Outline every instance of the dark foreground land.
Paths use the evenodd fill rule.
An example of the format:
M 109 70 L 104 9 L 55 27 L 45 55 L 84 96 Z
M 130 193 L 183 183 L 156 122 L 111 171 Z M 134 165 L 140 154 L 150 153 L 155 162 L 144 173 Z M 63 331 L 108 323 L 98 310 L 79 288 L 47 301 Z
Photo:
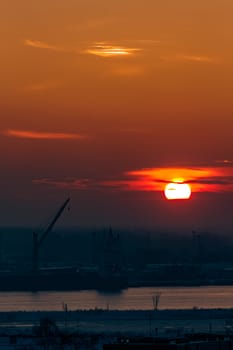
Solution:
M 0 312 L 0 332 L 4 331 L 11 332 L 16 330 L 20 330 L 30 332 L 40 325 L 41 320 L 47 319 L 54 323 L 59 329 L 88 334 L 117 334 L 153 336 L 163 336 L 171 334 L 178 335 L 183 333 L 208 332 L 214 332 L 229 333 L 233 332 L 233 309 L 199 309 L 195 308 L 186 310 L 129 310 L 125 311 L 97 309 L 91 310 L 85 310 L 69 311 L 64 308 L 64 311 L 42 312 L 38 311 L 28 312 Z
M 233 309 L 201 309 L 179 310 L 151 310 L 143 311 L 137 310 L 119 311 L 98 309 L 86 311 L 79 310 L 75 311 L 69 311 L 64 308 L 64 312 L 60 311 L 54 312 L 0 312 L 0 349 L 25 349 L 29 350 L 36 349 L 75 349 L 163 349 L 175 349 L 200 350 L 204 349 L 219 350 L 228 350 L 233 349 Z

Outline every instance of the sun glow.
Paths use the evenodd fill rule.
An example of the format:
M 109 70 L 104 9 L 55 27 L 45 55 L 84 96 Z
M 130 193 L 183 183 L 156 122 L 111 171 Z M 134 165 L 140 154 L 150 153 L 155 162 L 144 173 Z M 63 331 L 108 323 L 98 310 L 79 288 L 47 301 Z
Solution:
M 191 188 L 188 184 L 177 181 L 178 182 L 168 183 L 165 187 L 164 193 L 166 198 L 166 199 L 170 200 L 181 199 L 189 199 L 191 195 Z

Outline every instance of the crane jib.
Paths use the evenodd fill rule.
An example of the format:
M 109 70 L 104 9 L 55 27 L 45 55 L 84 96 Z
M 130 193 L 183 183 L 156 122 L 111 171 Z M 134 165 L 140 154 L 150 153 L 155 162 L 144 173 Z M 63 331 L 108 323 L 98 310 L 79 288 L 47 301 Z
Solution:
M 40 238 L 38 239 L 38 243 L 40 246 L 48 234 L 52 229 L 59 218 L 66 207 L 70 201 L 70 198 L 68 198 L 59 209 L 58 211 L 51 222 L 42 234 Z
M 70 198 L 68 198 L 62 205 L 57 212 L 53 218 L 51 222 L 48 226 L 44 231 L 41 236 L 40 238 L 38 234 L 39 233 L 33 233 L 33 269 L 35 273 L 38 269 L 39 263 L 39 249 L 41 245 L 49 233 L 52 229 L 64 210 L 70 201 Z

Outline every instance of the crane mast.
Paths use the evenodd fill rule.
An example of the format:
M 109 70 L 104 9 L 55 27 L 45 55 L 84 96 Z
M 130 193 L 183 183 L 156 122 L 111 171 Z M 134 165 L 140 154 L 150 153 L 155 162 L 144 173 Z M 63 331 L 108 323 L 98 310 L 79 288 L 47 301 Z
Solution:
M 59 209 L 55 215 L 52 220 L 49 224 L 44 230 L 41 235 L 40 237 L 39 234 L 35 232 L 33 234 L 33 271 L 36 272 L 38 271 L 39 261 L 39 249 L 43 242 L 45 240 L 49 233 L 53 228 L 59 218 L 70 201 L 70 198 L 67 198 L 66 200 Z

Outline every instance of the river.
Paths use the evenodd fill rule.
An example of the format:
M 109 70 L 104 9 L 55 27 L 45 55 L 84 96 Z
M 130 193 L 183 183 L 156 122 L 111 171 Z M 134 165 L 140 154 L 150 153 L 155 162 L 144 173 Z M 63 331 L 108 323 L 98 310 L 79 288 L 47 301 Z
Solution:
M 39 292 L 35 293 L 23 292 L 0 292 L 0 311 L 61 311 L 64 304 L 67 304 L 68 310 L 89 309 L 101 308 L 103 309 L 128 310 L 126 309 L 144 310 L 153 309 L 153 297 L 160 294 L 159 309 L 176 309 L 203 308 L 233 308 L 233 286 L 204 286 L 202 287 L 157 287 L 130 288 L 119 293 L 113 294 L 102 293 L 95 291 L 57 292 Z

